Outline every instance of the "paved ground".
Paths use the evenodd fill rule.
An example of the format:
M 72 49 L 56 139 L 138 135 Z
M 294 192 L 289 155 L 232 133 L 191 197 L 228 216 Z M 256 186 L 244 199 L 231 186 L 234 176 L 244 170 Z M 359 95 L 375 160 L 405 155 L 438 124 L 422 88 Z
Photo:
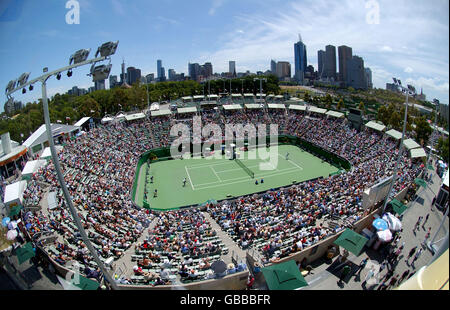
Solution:
M 415 201 L 410 203 L 408 208 L 403 215 L 402 223 L 403 227 L 403 231 L 398 245 L 405 244 L 399 260 L 392 266 L 389 265 L 380 272 L 379 267 L 385 260 L 385 256 L 381 248 L 376 251 L 371 248 L 363 250 L 362 254 L 358 257 L 352 254 L 347 258 L 351 263 L 352 270 L 343 281 L 338 281 L 342 270 L 336 257 L 330 265 L 324 262 L 316 262 L 317 267 L 313 270 L 313 273 L 305 277 L 309 285 L 301 290 L 369 290 L 378 289 L 389 269 L 393 270 L 395 275 L 401 276 L 404 271 L 410 270 L 410 275 L 429 263 L 432 258 L 432 252 L 426 247 L 421 246 L 424 240 L 429 227 L 431 227 L 431 234 L 428 242 L 433 238 L 441 223 L 444 216 L 442 212 L 431 206 L 432 201 L 439 190 L 441 181 L 434 171 L 432 180 L 426 190 L 422 188 L 418 190 L 418 197 Z M 411 265 L 412 259 L 406 260 L 411 249 L 417 246 L 417 252 L 421 247 L 423 250 L 415 263 Z M 440 231 L 435 240 L 436 241 L 442 240 L 445 236 L 449 228 L 449 222 L 447 216 L 444 221 L 444 228 Z M 369 263 L 358 274 L 358 267 L 361 261 L 366 258 L 369 258 Z M 418 230 L 414 232 L 413 229 L 420 215 L 424 218 Z M 376 271 L 373 277 L 364 282 L 369 273 L 371 266 L 374 266 Z M 429 215 L 428 221 L 424 222 L 427 215 Z M 442 241 L 436 244 L 441 244 Z

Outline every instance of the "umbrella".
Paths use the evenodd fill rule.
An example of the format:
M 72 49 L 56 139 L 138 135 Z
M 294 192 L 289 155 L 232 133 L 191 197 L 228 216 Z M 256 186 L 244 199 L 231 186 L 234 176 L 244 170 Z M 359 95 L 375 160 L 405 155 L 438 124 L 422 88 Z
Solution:
M 27 243 L 22 247 L 17 249 L 16 252 L 19 263 L 20 264 L 21 264 L 28 260 L 36 255 L 32 245 L 31 243 Z
M 372 226 L 378 230 L 379 231 L 383 231 L 389 229 L 388 223 L 385 220 L 378 218 L 373 221 Z
M 385 229 L 387 230 L 379 231 L 378 230 L 377 235 L 379 239 L 380 240 L 384 242 L 388 242 L 392 240 L 392 234 L 389 229 Z
M 401 221 L 390 213 L 388 213 L 382 216 L 383 219 L 388 222 L 389 226 L 389 229 L 393 231 L 399 231 L 403 228 L 402 227 Z
M 290 259 L 290 261 L 283 263 L 266 267 L 262 269 L 263 275 L 269 290 L 295 290 L 308 285 L 294 261 Z
M 17 237 L 18 233 L 16 230 L 10 230 L 8 231 L 6 236 L 8 240 L 13 240 Z
M 7 227 L 9 223 L 11 220 L 9 217 L 6 217 L 2 219 L 2 226 Z
M 8 229 L 13 230 L 16 228 L 17 228 L 17 224 L 16 221 L 12 221 L 8 223 Z
M 215 261 L 211 266 L 211 268 L 216 274 L 220 274 L 226 271 L 227 269 L 227 267 L 224 261 L 220 260 L 219 261 Z

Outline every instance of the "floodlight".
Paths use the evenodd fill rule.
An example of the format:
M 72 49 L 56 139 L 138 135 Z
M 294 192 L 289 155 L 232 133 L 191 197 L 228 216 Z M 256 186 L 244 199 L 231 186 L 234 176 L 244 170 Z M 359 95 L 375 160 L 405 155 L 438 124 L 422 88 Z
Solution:
M 95 66 L 95 64 L 93 64 L 91 68 L 90 74 L 93 78 L 93 82 L 100 81 L 104 80 L 108 78 L 111 71 L 112 65 L 110 65 L 112 64 Z
M 115 54 L 116 50 L 118 46 L 119 41 L 115 41 L 117 42 L 108 42 L 99 47 L 95 55 L 97 58 L 99 53 L 102 57 L 107 57 L 111 55 Z
M 17 81 L 18 85 L 18 86 L 22 86 L 27 83 L 30 73 L 29 71 L 28 73 L 24 73 L 19 77 Z
M 398 83 L 396 78 L 393 78 L 394 84 L 397 84 Z
M 8 93 L 15 89 L 16 84 L 16 80 L 11 80 L 7 85 L 5 92 Z
M 401 80 L 397 80 L 399 85 L 401 86 L 402 85 Z
M 72 70 L 70 70 L 67 72 L 67 76 L 70 77 L 71 77 L 73 73 L 72 74 Z
M 26 88 L 23 88 L 22 93 L 23 94 L 27 93 L 26 92 Z
M 56 77 L 58 81 L 59 80 L 61 79 L 61 73 L 58 73 Z
M 69 61 L 69 65 L 73 64 L 77 64 L 86 61 L 88 57 L 91 50 L 92 49 L 80 49 L 71 56 Z
M 32 91 L 34 89 L 33 85 L 30 85 L 29 87 L 29 91 Z

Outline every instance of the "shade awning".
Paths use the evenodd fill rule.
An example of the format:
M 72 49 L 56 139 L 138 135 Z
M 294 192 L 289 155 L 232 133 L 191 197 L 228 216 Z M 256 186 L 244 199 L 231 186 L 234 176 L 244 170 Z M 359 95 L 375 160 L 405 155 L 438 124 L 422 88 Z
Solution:
M 50 159 L 52 156 L 51 152 L 51 148 L 50 147 L 46 147 L 48 148 L 45 148 L 40 157 L 40 158 L 45 159 Z M 63 147 L 59 145 L 58 145 L 54 147 L 56 148 L 55 149 L 58 154 L 61 150 L 62 152 Z
M 289 109 L 292 110 L 302 111 L 306 111 L 306 106 L 302 105 L 297 105 L 291 104 L 290 106 L 289 104 Z
M 22 171 L 22 176 L 27 176 L 31 175 L 39 170 L 39 168 L 46 164 L 48 162 L 44 160 L 36 160 L 34 161 L 28 161 Z
M 27 186 L 27 181 L 20 181 L 6 186 L 4 190 L 4 199 L 3 201 L 6 206 L 20 205 L 22 203 L 23 195 L 24 192 Z
M 284 104 L 268 104 L 268 108 L 271 109 L 284 109 L 286 108 Z
M 385 133 L 388 135 L 397 140 L 400 140 L 402 136 L 402 133 L 394 129 L 392 129 Z
M 320 108 L 313 106 L 312 105 L 309 109 L 310 112 L 321 114 L 325 114 L 327 110 L 325 109 Z
M 172 114 L 170 110 L 160 110 L 158 111 L 152 111 L 151 114 L 152 117 L 163 116 Z
M 267 284 L 269 290 L 295 290 L 308 285 L 296 264 L 292 259 L 290 261 L 283 263 L 269 266 L 261 269 Z
M 362 249 L 365 245 L 367 243 L 368 239 L 352 230 L 347 228 L 334 243 L 335 244 L 342 247 L 357 256 L 359 256 L 360 253 Z
M 242 109 L 242 106 L 238 104 L 231 104 L 229 105 L 223 105 L 223 107 L 226 111 L 233 110 L 238 110 Z
M 329 111 L 325 114 L 336 118 L 343 118 L 344 116 L 344 114 L 340 112 L 334 111 Z
M 178 108 L 178 114 L 189 113 L 195 113 L 197 112 L 197 108 L 195 107 L 189 107 L 185 108 Z
M 416 148 L 420 148 L 420 145 L 418 143 L 411 139 L 408 139 L 403 142 L 403 143 L 405 147 L 409 150 L 415 149 Z
M 262 108 L 260 104 L 245 104 L 245 107 L 248 109 L 258 109 Z
M 126 121 L 132 121 L 145 118 L 145 114 L 143 113 L 135 113 L 137 114 L 126 115 L 125 117 Z
M 35 254 L 33 247 L 31 243 L 28 243 L 24 245 L 24 246 L 17 249 L 16 250 L 16 254 L 20 265 L 27 261 L 36 255 Z
M 90 119 L 90 117 L 83 117 L 83 118 L 78 121 L 78 122 L 74 124 L 74 126 L 79 127 L 84 126 L 82 125 Z
M 427 155 L 424 149 L 422 148 L 418 148 L 410 150 L 411 158 L 416 158 L 427 157 Z
M 385 130 L 386 126 L 373 121 L 368 122 L 365 126 L 367 127 L 381 132 Z
M 393 207 L 393 210 L 399 215 L 403 214 L 407 208 L 407 206 L 403 204 L 398 200 L 396 199 L 394 199 L 390 202 Z

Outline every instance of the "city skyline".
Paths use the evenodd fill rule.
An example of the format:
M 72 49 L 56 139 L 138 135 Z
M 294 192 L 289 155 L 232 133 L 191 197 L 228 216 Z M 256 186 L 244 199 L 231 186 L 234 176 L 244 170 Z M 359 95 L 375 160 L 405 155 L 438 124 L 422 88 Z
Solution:
M 125 5 L 115 0 L 97 2 L 80 0 L 80 25 L 66 25 L 64 19 L 67 9 L 50 1 L 39 4 L 24 2 L 18 15 L 11 21 L 0 20 L 0 36 L 4 42 L 13 43 L 0 49 L 3 72 L 0 81 L 4 85 L 24 72 L 31 72 L 31 77 L 37 77 L 45 66 L 54 69 L 64 66 L 72 53 L 79 48 L 90 48 L 94 51 L 103 41 L 120 40 L 118 54 L 112 58 L 113 68 L 111 74 L 120 76 L 122 57 L 126 59 L 128 65 L 141 69 L 143 76 L 156 72 L 156 60 L 162 59 L 168 69 L 173 69 L 177 72 L 188 73 L 188 63 L 212 63 L 216 72 L 228 72 L 230 60 L 236 61 L 238 72 L 268 71 L 271 58 L 295 64 L 292 48 L 300 33 L 309 51 L 308 64 L 318 70 L 317 51 L 328 45 L 353 47 L 353 53 L 363 58 L 366 67 L 371 67 L 374 87 L 384 89 L 394 76 L 424 91 L 428 98 L 437 98 L 443 103 L 448 104 L 448 2 L 439 0 L 431 4 L 400 1 L 394 4 L 380 0 L 380 24 L 367 24 L 365 2 L 344 1 L 338 4 L 322 1 L 285 2 L 270 0 L 256 7 L 254 0 L 248 0 L 235 5 L 228 1 L 201 1 L 190 5 L 174 1 L 163 1 L 156 6 L 138 0 Z M 93 84 L 87 75 L 88 69 L 76 70 L 72 78 L 63 77 L 60 81 L 49 81 L 49 95 L 66 92 L 75 85 L 81 88 L 90 88 Z M 25 103 L 40 98 L 40 92 L 35 91 L 14 98 Z M 143 12 L 150 12 L 152 23 L 144 28 Z M 101 20 L 109 14 L 116 20 L 121 17 L 126 27 L 112 20 Z M 352 25 L 345 25 L 336 21 L 348 20 L 349 16 L 353 17 Z M 420 14 L 413 22 L 407 17 L 419 10 Z M 204 27 L 201 18 L 212 24 L 209 30 Z M 37 11 L 42 13 L 40 19 L 32 18 Z M 136 39 L 145 32 L 148 40 Z M 2 91 L 1 101 L 6 103 L 6 97 Z M 238 6 L 238 14 L 232 7 Z M 328 30 L 332 23 L 333 31 Z

